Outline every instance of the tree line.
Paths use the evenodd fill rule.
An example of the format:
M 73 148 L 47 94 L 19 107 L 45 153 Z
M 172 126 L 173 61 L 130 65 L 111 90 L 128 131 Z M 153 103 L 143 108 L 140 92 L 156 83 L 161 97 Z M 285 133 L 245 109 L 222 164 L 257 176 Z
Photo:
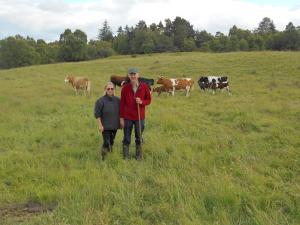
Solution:
M 288 23 L 283 31 L 278 31 L 271 19 L 267 17 L 263 18 L 256 29 L 252 31 L 241 29 L 234 25 L 229 31 L 228 35 L 218 32 L 213 35 L 204 30 L 200 31 L 194 29 L 190 22 L 185 19 L 177 16 L 172 22 L 170 19 L 165 19 L 164 23 L 160 22 L 157 24 L 153 23 L 148 26 L 144 21 L 140 21 L 134 26 L 119 27 L 115 36 L 106 20 L 99 30 L 97 39 L 88 41 L 87 36 L 83 31 L 79 30 L 72 31 L 68 28 L 60 36 L 58 41 L 47 43 L 41 39 L 35 40 L 30 37 L 23 37 L 19 35 L 8 37 L 0 41 L 0 68 L 8 68 L 33 65 L 36 64 L 47 64 L 57 62 L 61 62 L 80 61 L 107 57 L 116 54 L 143 54 L 169 52 L 177 52 L 181 51 L 188 52 L 192 51 L 215 52 L 250 51 L 277 50 L 289 50 L 296 51 L 300 50 L 300 26 L 294 26 L 292 22 Z

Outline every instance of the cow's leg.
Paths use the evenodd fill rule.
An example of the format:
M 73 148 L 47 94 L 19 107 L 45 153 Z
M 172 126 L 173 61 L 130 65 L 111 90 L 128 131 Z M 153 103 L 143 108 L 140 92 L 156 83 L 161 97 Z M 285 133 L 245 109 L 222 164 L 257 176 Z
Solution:
M 231 92 L 229 86 L 227 86 L 226 89 L 229 95 L 231 95 Z
M 189 95 L 190 90 L 190 86 L 186 86 L 186 97 L 190 96 Z
M 173 86 L 172 92 L 172 96 L 174 96 L 175 92 L 175 87 Z
M 77 91 L 76 87 L 74 88 L 76 95 L 77 97 Z

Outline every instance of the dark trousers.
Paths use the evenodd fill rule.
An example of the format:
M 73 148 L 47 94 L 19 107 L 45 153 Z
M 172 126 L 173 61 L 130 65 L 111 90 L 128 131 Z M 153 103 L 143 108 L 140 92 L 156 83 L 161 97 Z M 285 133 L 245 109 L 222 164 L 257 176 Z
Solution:
M 103 142 L 103 148 L 111 148 L 113 146 L 115 137 L 116 136 L 117 130 L 105 130 L 102 132 Z
M 142 138 L 140 135 L 139 125 L 139 121 L 137 120 L 126 120 L 125 118 L 124 125 L 124 132 L 123 145 L 130 145 L 131 141 L 131 135 L 133 127 L 134 127 L 135 137 L 135 141 L 136 145 L 140 145 L 142 142 Z M 140 120 L 141 127 L 141 131 L 143 134 L 144 126 L 144 120 Z

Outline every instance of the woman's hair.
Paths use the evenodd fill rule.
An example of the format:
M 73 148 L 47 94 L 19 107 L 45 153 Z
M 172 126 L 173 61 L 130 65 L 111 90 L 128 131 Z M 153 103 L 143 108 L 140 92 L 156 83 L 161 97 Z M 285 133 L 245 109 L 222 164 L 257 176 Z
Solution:
M 115 87 L 115 85 L 111 82 L 110 82 L 106 83 L 106 85 L 104 87 L 104 95 L 106 95 L 106 90 L 107 86 L 111 85 L 111 86 Z M 114 94 L 113 93 L 113 95 L 114 95 Z

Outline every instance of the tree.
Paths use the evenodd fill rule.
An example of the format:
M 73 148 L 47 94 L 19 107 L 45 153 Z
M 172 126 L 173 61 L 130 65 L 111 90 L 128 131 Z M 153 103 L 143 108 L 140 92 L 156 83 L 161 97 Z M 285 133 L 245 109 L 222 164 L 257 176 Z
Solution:
M 249 50 L 249 46 L 247 40 L 243 39 L 241 39 L 239 44 L 240 46 L 240 50 L 243 51 L 248 51 Z
M 123 34 L 124 32 L 123 28 L 121 27 L 123 26 L 120 26 L 117 31 L 118 34 Z
M 132 51 L 135 53 L 141 54 L 144 53 L 150 53 L 154 51 L 154 42 L 152 37 L 151 32 L 143 28 L 144 29 L 136 29 L 134 33 L 134 37 L 132 41 Z
M 214 52 L 220 52 L 224 49 L 223 48 L 222 44 L 221 44 L 219 39 L 215 38 L 214 38 L 208 42 L 209 46 L 209 50 L 210 49 Z
M 294 23 L 290 22 L 286 25 L 285 31 L 292 31 L 296 30 L 296 27 L 292 24 Z
M 40 55 L 36 52 L 34 47 L 25 39 L 21 36 L 19 35 L 14 36 L 16 37 L 9 37 L 3 40 L 1 40 L 0 45 L 0 67 L 3 68 L 10 68 L 14 67 L 27 66 L 37 64 L 40 62 Z
M 48 53 L 48 46 L 46 42 L 44 40 L 40 39 L 38 41 L 37 39 L 36 46 L 36 51 L 40 56 L 40 63 L 43 64 L 51 63 L 52 62 Z
M 256 42 L 255 38 L 256 37 L 252 36 L 248 39 L 248 42 L 249 50 L 254 51 L 256 51 L 260 49 L 257 43 Z
M 155 48 L 154 52 L 162 52 L 173 51 L 174 49 L 173 43 L 173 39 L 170 37 L 163 34 L 158 31 L 153 33 L 153 37 Z
M 136 26 L 135 29 L 142 30 L 147 30 L 147 26 L 145 22 L 146 21 L 140 20 Z
M 59 48 L 59 55 L 61 60 L 64 61 L 78 61 L 85 60 L 87 57 L 87 37 L 85 33 L 80 30 L 76 30 L 73 34 L 70 29 L 66 29 L 64 33 L 60 35 Z
M 164 31 L 164 26 L 161 21 L 160 21 L 158 25 L 157 24 L 157 28 L 160 34 L 162 34 Z
M 152 31 L 156 31 L 157 29 L 157 25 L 154 23 L 153 22 L 150 26 L 150 30 Z
M 172 32 L 174 35 L 174 45 L 180 49 L 181 50 L 183 50 L 184 44 L 184 39 L 187 38 L 193 38 L 195 34 L 195 31 L 193 30 L 193 26 L 186 20 L 185 19 L 180 17 L 176 17 L 173 22 L 172 25 Z
M 112 48 L 112 44 L 111 42 L 95 40 L 90 40 L 87 47 L 87 51 L 88 59 L 92 59 L 108 57 L 114 54 L 114 50 Z
M 121 33 L 114 39 L 113 44 L 113 48 L 117 53 L 122 54 L 129 54 L 130 52 L 130 48 L 128 35 L 124 33 Z
M 184 39 L 183 50 L 184 51 L 188 52 L 193 51 L 197 48 L 196 47 L 194 39 L 190 37 L 191 38 L 186 38 Z
M 236 36 L 238 39 L 239 40 L 243 39 L 248 40 L 251 36 L 251 34 L 252 36 L 251 31 L 247 30 L 245 30 L 238 28 L 234 25 L 231 29 L 230 27 L 229 34 L 228 36 L 230 37 L 232 36 Z
M 239 40 L 237 36 L 233 35 L 232 35 L 229 37 L 231 41 L 231 51 L 239 51 L 240 49 Z
M 172 35 L 172 23 L 170 19 L 165 19 L 165 21 L 164 34 L 169 37 L 173 36 Z
M 49 63 L 58 62 L 60 60 L 59 57 L 59 42 L 57 41 L 53 41 L 55 42 L 51 42 L 47 44 L 47 54 L 49 58 L 48 59 Z
M 284 33 L 283 31 L 282 40 L 282 44 L 284 49 L 291 50 L 299 50 L 300 48 L 300 33 L 293 24 L 294 23 L 289 22 L 289 23 L 286 27 Z
M 196 31 L 195 34 L 195 43 L 198 48 L 202 48 L 203 45 L 214 38 L 213 37 L 210 33 L 208 33 L 204 30 L 202 31 Z
M 98 39 L 104 41 L 112 41 L 113 39 L 113 34 L 111 28 L 108 23 L 106 19 L 103 24 L 103 27 L 100 29 L 99 30 Z
M 266 17 L 259 23 L 259 26 L 256 31 L 257 33 L 264 34 L 268 34 L 276 32 L 276 30 L 275 26 L 273 22 L 270 18 Z

